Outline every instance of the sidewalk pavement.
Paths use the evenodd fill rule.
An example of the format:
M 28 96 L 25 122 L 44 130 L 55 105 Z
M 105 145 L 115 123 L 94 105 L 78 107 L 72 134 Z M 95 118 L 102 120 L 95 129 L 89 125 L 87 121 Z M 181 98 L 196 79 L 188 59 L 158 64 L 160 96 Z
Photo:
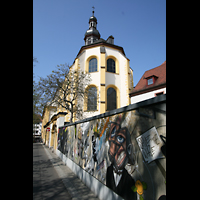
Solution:
M 60 178 L 61 178 L 67 190 L 71 196 L 72 198 L 72 200 L 99 200 L 96 196 L 80 179 L 71 171 L 69 167 L 64 164 L 62 160 L 45 145 L 41 145 L 43 146 L 45 151 L 53 165 Z

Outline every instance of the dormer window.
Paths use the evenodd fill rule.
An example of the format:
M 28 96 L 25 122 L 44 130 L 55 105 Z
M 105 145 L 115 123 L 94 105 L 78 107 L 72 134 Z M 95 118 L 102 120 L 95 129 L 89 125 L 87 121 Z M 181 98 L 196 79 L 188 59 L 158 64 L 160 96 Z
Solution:
M 145 78 L 146 80 L 146 86 L 153 85 L 157 79 L 158 77 L 154 75 L 150 76 L 149 76 Z
M 154 84 L 153 83 L 153 76 L 151 79 L 150 77 L 147 81 L 148 85 Z

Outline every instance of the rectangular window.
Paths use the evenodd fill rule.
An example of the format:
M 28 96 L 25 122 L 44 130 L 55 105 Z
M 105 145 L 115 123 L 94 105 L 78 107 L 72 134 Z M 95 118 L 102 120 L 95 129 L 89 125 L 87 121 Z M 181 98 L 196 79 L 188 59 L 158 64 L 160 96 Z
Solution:
M 154 84 L 153 83 L 153 78 L 151 78 L 146 81 L 148 81 L 148 85 Z

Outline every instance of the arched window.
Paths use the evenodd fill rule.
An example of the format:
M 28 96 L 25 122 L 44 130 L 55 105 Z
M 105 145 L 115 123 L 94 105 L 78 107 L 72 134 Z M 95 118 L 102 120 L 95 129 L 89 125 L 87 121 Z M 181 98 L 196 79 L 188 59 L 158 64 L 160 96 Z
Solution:
M 93 72 L 97 71 L 97 59 L 96 58 L 92 58 L 89 62 L 89 72 Z
M 116 72 L 115 67 L 115 61 L 113 59 L 109 58 L 107 61 L 107 72 L 111 72 L 115 73 Z
M 117 108 L 116 99 L 116 90 L 114 88 L 110 87 L 109 89 L 108 87 L 107 94 L 107 111 L 109 111 Z
M 88 111 L 92 111 L 97 110 L 97 88 L 95 87 L 90 87 L 87 92 L 87 98 L 88 96 L 87 101 L 87 109 Z

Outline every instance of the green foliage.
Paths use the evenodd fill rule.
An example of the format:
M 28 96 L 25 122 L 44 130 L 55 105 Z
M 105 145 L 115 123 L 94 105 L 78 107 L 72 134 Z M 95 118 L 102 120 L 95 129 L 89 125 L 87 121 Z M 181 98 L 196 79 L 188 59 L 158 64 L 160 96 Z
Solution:
M 132 191 L 135 192 L 137 191 L 137 187 L 135 185 L 131 187 Z
M 145 182 L 141 182 L 143 187 L 143 190 L 146 190 L 147 188 L 147 183 Z M 133 192 L 137 192 L 137 187 L 135 185 L 131 187 L 131 188 Z M 140 200 L 144 200 L 143 196 L 141 194 L 140 196 Z

